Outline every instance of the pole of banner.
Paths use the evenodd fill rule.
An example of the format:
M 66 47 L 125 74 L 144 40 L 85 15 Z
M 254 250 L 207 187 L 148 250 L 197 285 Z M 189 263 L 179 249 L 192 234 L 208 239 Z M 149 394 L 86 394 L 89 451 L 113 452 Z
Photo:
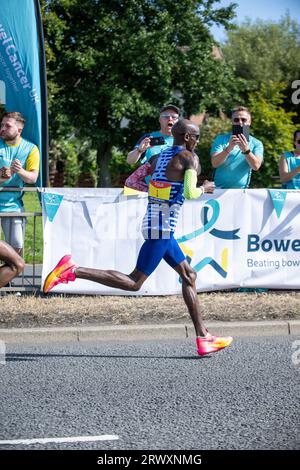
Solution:
M 48 118 L 47 84 L 46 71 L 46 63 L 44 43 L 44 37 L 43 28 L 40 5 L 39 0 L 33 0 L 34 2 L 36 18 L 38 38 L 39 42 L 39 53 L 40 75 L 41 99 L 41 119 L 42 133 L 41 164 L 42 174 L 40 182 L 43 187 L 49 187 L 49 159 L 48 155 L 49 147 Z

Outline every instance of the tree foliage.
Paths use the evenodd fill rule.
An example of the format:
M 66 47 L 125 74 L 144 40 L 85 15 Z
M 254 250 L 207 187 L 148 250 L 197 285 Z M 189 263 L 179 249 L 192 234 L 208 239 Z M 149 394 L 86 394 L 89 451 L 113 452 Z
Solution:
M 242 79 L 244 83 L 244 98 L 247 99 L 248 93 L 253 91 L 260 90 L 261 86 L 272 87 L 272 83 L 283 84 L 286 98 L 283 103 L 286 110 L 296 110 L 291 101 L 292 90 L 291 87 L 292 82 L 300 77 L 300 24 L 287 15 L 277 22 L 257 20 L 253 22 L 249 19 L 234 29 L 228 32 L 228 39 L 222 48 L 226 61 L 234 67 L 236 76 Z
M 201 127 L 201 134 L 199 143 L 197 149 L 197 153 L 199 156 L 201 164 L 201 178 L 206 177 L 204 178 L 212 179 L 213 173 L 213 169 L 211 163 L 211 146 L 213 141 L 217 135 L 221 134 L 225 134 L 231 132 L 232 127 L 231 123 L 231 119 L 221 113 L 221 117 L 217 117 L 213 115 L 207 115 Z
M 291 104 L 291 83 L 300 77 L 299 24 L 287 15 L 277 23 L 248 20 L 228 33 L 228 40 L 223 48 L 224 60 L 216 59 L 212 53 L 214 44 L 208 28 L 214 22 L 230 28 L 234 13 L 234 3 L 227 8 L 218 8 L 218 0 L 185 0 L 178 2 L 171 0 L 61 0 L 41 0 L 46 42 L 50 128 L 52 140 L 51 153 L 54 160 L 64 160 L 68 184 L 76 183 L 80 173 L 88 170 L 94 176 L 97 170 L 98 186 L 108 186 L 122 183 L 122 177 L 130 170 L 125 161 L 125 156 L 141 134 L 158 127 L 158 110 L 162 104 L 173 102 L 183 109 L 187 117 L 205 109 L 209 114 L 201 130 L 201 138 L 198 150 L 205 174 L 210 175 L 210 145 L 215 136 L 230 129 L 230 119 L 225 116 L 216 117 L 222 109 L 229 117 L 231 107 L 239 103 L 250 107 L 252 114 L 252 134 L 263 141 L 265 149 L 265 161 L 260 171 L 253 174 L 252 186 L 272 186 L 278 171 L 278 158 L 283 151 L 291 148 L 296 115 L 290 112 L 297 109 Z
M 223 62 L 212 55 L 213 43 L 208 27 L 213 22 L 228 26 L 234 15 L 234 3 L 226 8 L 215 8 L 216 0 L 184 0 L 177 2 L 169 0 L 75 0 L 42 0 L 49 80 L 50 114 L 54 134 L 59 131 L 55 117 L 59 115 L 72 127 L 76 129 L 76 135 L 90 140 L 93 148 L 97 150 L 98 186 L 107 186 L 111 184 L 109 167 L 113 147 L 129 150 L 139 134 L 157 127 L 157 111 L 161 105 L 171 101 L 180 105 L 188 116 L 205 108 L 212 110 L 232 102 L 234 94 L 232 73 L 230 67 L 225 67 Z M 124 117 L 129 123 L 127 127 L 121 126 Z
M 261 90 L 250 93 L 249 102 L 249 106 L 251 110 L 252 116 L 251 134 L 262 141 L 264 145 L 264 163 L 259 171 L 253 173 L 252 186 L 268 187 L 272 187 L 276 180 L 273 178 L 279 176 L 279 172 L 278 167 L 280 155 L 285 151 L 293 150 L 293 134 L 296 128 L 292 120 L 294 113 L 285 111 L 282 105 L 284 100 L 284 95 L 282 91 L 285 87 L 285 83 L 280 85 L 270 82 L 269 86 L 262 85 Z

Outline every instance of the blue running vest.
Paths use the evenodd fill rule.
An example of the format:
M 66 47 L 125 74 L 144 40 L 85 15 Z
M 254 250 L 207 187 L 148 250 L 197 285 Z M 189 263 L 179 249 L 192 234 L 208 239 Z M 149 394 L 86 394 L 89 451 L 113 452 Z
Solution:
M 175 230 L 180 210 L 184 200 L 184 180 L 176 182 L 168 180 L 166 176 L 166 169 L 168 164 L 173 157 L 184 149 L 179 146 L 174 146 L 166 149 L 161 152 L 158 158 L 155 170 L 149 183 L 148 198 L 148 203 L 147 210 L 142 223 L 142 232 L 145 239 L 169 239 L 171 235 Z

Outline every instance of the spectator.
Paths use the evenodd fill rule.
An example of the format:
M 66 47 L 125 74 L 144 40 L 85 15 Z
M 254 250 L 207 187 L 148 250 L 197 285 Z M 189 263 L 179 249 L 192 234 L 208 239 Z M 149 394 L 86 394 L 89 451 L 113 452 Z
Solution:
M 24 117 L 18 112 L 6 112 L 2 118 L 0 128 L 0 187 L 15 187 L 22 188 L 25 183 L 34 184 L 37 180 L 39 172 L 39 162 L 40 160 L 39 151 L 36 145 L 21 137 L 25 122 Z M 23 230 L 22 217 L 17 217 L 9 218 L 1 217 L 1 223 L 6 241 L 20 254 L 22 250 L 24 237 Z M 0 213 L 11 212 L 19 213 L 23 211 L 22 191 L 11 192 L 0 191 Z
M 281 183 L 283 188 L 288 189 L 300 189 L 300 130 L 296 130 L 293 137 L 294 143 L 294 151 L 287 151 L 283 153 L 280 159 L 279 166 L 279 171 Z
M 171 130 L 173 126 L 178 120 L 180 113 L 180 111 L 178 107 L 172 104 L 168 104 L 160 109 L 160 115 L 159 120 L 160 126 L 160 130 L 145 134 L 139 140 L 136 144 L 134 149 L 128 154 L 127 159 L 128 164 L 135 164 L 140 160 L 141 165 L 148 162 L 151 157 L 160 153 L 160 151 L 164 149 L 173 145 L 173 138 Z M 164 139 L 164 143 L 159 145 L 155 145 L 151 146 L 150 141 L 150 137 L 160 137 Z
M 252 170 L 256 171 L 260 168 L 263 161 L 263 146 L 262 142 L 250 135 L 249 140 L 242 134 L 235 135 L 230 133 L 223 135 L 218 135 L 213 142 L 211 150 L 211 160 L 214 171 L 214 180 L 217 188 L 249 188 Z M 250 112 L 247 108 L 240 106 L 232 110 L 232 124 L 244 126 L 247 131 L 251 123 L 251 116 Z
M 22 258 L 15 252 L 10 245 L 3 241 L 0 241 L 0 259 L 3 263 L 0 267 L 0 288 L 7 285 L 14 278 L 21 273 L 24 268 L 25 264 Z

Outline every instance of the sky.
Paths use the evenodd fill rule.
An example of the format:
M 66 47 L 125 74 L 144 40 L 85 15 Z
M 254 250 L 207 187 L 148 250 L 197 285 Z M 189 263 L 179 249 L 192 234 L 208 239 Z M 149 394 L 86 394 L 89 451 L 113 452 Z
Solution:
M 279 21 L 280 17 L 285 15 L 285 14 L 288 9 L 291 17 L 300 21 L 300 0 L 223 0 L 213 5 L 217 8 L 227 6 L 231 3 L 238 3 L 236 10 L 237 15 L 234 22 L 239 24 L 242 23 L 247 16 L 254 20 L 258 18 L 265 20 Z M 217 41 L 222 42 L 226 39 L 226 33 L 223 28 L 212 26 L 211 31 Z

